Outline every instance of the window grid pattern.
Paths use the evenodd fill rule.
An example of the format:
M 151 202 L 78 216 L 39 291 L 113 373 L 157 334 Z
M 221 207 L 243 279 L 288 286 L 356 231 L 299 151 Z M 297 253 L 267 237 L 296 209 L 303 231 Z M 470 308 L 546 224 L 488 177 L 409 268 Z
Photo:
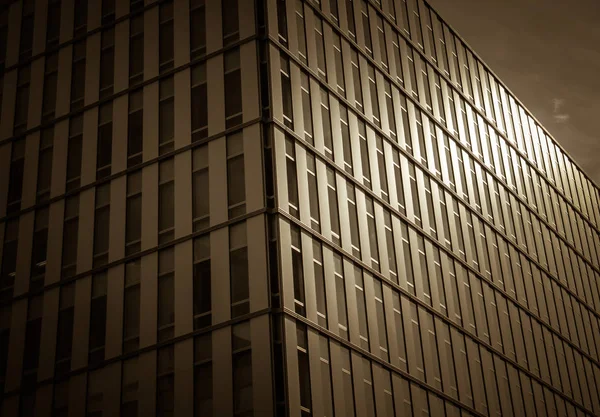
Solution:
M 319 409 L 307 380 L 320 378 L 325 415 L 355 415 L 355 404 L 364 404 L 369 415 L 396 415 L 398 410 L 433 415 L 510 415 L 523 408 L 530 415 L 590 415 L 600 411 L 598 402 L 600 279 L 598 190 L 595 186 L 432 9 L 420 0 L 303 0 L 277 3 L 277 33 L 269 43 L 278 53 L 265 58 L 279 61 L 281 91 L 284 125 L 265 125 L 262 129 L 285 129 L 285 181 L 291 219 L 292 247 L 280 248 L 275 232 L 270 233 L 269 276 L 278 281 L 281 253 L 292 250 L 295 312 L 302 316 L 284 331 L 297 333 L 298 386 L 301 416 Z M 88 365 L 102 367 L 107 339 L 107 273 L 111 203 L 125 201 L 125 256 L 133 255 L 124 268 L 122 353 L 135 353 L 140 347 L 142 268 L 142 219 L 148 219 L 142 207 L 142 188 L 157 196 L 158 243 L 157 323 L 158 341 L 170 341 L 174 337 L 176 256 L 170 246 L 175 236 L 175 174 L 179 168 L 169 154 L 174 150 L 174 77 L 168 72 L 174 68 L 178 20 L 171 1 L 153 5 L 129 19 L 129 86 L 143 82 L 145 69 L 144 29 L 147 12 L 157 7 L 159 81 L 128 93 L 129 110 L 125 124 L 113 109 L 115 74 L 115 1 L 102 0 L 100 10 L 90 11 L 86 1 L 74 1 L 74 43 L 60 44 L 59 35 L 64 1 L 49 1 L 42 81 L 36 80 L 29 61 L 33 47 L 34 1 L 23 1 L 14 115 L 8 176 L 7 215 L 0 223 L 3 234 L 0 276 L 0 391 L 4 386 L 10 334 L 10 311 L 14 296 L 27 299 L 20 414 L 33 413 L 43 317 L 47 268 L 58 262 L 57 341 L 53 372 L 61 381 L 71 370 L 76 285 L 68 280 L 80 271 L 90 279 Z M 212 327 L 215 289 L 211 287 L 212 248 L 211 210 L 213 154 L 204 140 L 224 139 L 226 146 L 227 195 L 231 318 L 250 313 L 250 220 L 236 218 L 246 214 L 249 150 L 245 132 L 209 135 L 210 85 L 215 78 L 209 62 L 200 61 L 190 70 L 192 143 L 191 158 L 192 192 L 188 202 L 194 234 L 192 268 L 193 330 Z M 242 124 L 242 96 L 247 58 L 242 38 L 241 1 L 221 1 L 225 83 L 225 128 Z M 64 131 L 53 123 L 62 99 L 57 91 L 60 51 L 71 47 L 65 65 L 71 67 L 67 103 L 72 111 L 81 110 L 96 80 L 85 61 L 100 62 L 98 115 L 96 144 L 85 143 L 83 115 L 72 114 Z M 252 414 L 252 356 L 248 321 L 232 327 L 233 405 L 235 416 Z M 210 336 L 194 340 L 194 415 L 212 414 L 213 360 Z M 167 347 L 158 353 L 156 405 L 160 416 L 174 411 L 174 350 Z M 113 147 L 113 114 L 116 132 L 127 124 L 127 168 L 136 166 L 157 147 L 161 158 L 156 177 L 148 173 L 153 164 L 127 173 L 125 187 L 118 186 L 120 157 Z M 212 38 L 206 35 L 207 1 L 190 1 L 190 57 L 203 60 Z M 136 358 L 123 361 L 121 415 L 138 415 Z M 42 84 L 41 129 L 34 153 L 22 135 L 30 126 L 30 85 Z M 106 403 L 95 371 L 88 372 L 87 415 L 100 415 Z M 66 415 L 68 408 L 66 382 L 54 384 L 52 415 Z M 99 49 L 87 44 L 88 14 L 100 13 Z M 0 13 L 0 68 L 4 69 L 9 23 L 6 10 Z M 144 107 L 157 118 L 158 144 L 144 138 Z M 343 381 L 343 408 L 333 401 L 332 381 Z M 23 171 L 33 153 L 38 162 L 33 182 Z M 50 235 L 61 244 L 58 260 L 51 259 Z M 140 12 L 144 2 L 131 1 L 130 13 Z M 34 237 L 21 243 L 22 226 Z M 89 183 L 91 165 L 92 193 L 77 189 Z M 328 338 L 328 330 L 354 346 Z M 270 285 L 279 303 L 279 281 Z M 21 278 L 28 282 L 25 296 L 19 288 Z M 51 188 L 58 198 L 48 206 Z M 261 67 L 261 84 L 270 75 Z M 0 99 L 6 89 L 0 75 Z M 28 192 L 33 183 L 35 208 Z M 279 395 L 277 408 L 287 400 Z M 57 219 L 60 235 L 51 224 Z

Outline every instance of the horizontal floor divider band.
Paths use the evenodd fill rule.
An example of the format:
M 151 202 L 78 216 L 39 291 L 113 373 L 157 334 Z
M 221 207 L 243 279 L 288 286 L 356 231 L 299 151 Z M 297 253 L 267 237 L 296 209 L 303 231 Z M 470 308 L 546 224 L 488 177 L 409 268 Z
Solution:
M 55 376 L 38 381 L 35 385 L 36 390 L 46 385 L 59 383 L 68 380 L 72 377 L 88 372 L 108 366 L 112 364 L 124 361 L 167 346 L 173 345 L 179 342 L 221 329 L 248 320 L 267 314 L 272 314 L 272 309 L 270 307 L 253 312 L 219 323 L 181 335 L 165 341 L 155 343 L 132 352 L 130 352 L 107 359 L 96 365 L 92 366 L 85 366 L 68 372 L 60 376 Z M 9 391 L 4 393 L 3 399 L 18 395 L 25 390 L 19 389 Z
M 178 244 L 210 233 L 213 231 L 239 223 L 243 222 L 253 217 L 258 216 L 267 212 L 267 208 L 263 208 L 212 226 L 200 231 L 194 232 L 176 239 L 161 244 L 124 257 L 118 260 L 110 262 L 106 264 L 77 274 L 67 279 L 57 281 L 34 291 L 28 291 L 13 297 L 10 301 L 0 303 L 0 308 L 6 306 L 13 304 L 21 300 L 30 298 L 44 293 L 47 291 L 67 285 L 87 276 L 94 275 L 106 271 L 111 268 L 121 265 L 167 248 L 173 247 Z

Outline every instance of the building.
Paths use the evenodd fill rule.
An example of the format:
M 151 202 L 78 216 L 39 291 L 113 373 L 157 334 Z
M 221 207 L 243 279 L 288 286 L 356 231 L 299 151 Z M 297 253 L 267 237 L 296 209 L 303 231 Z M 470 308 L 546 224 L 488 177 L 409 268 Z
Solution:
M 421 0 L 19 0 L 4 5 L 0 14 L 0 364 L 1 416 L 284 416 L 391 417 L 412 416 L 600 416 L 600 196 L 598 188 L 443 20 Z

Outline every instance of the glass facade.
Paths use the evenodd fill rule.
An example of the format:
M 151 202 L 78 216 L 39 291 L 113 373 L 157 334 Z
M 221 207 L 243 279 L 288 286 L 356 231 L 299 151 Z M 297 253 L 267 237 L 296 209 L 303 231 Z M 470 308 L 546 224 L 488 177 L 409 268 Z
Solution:
M 238 416 L 242 417 L 600 416 L 600 190 L 464 42 L 423 0 L 19 0 L 0 7 L 0 384 L 2 416 Z

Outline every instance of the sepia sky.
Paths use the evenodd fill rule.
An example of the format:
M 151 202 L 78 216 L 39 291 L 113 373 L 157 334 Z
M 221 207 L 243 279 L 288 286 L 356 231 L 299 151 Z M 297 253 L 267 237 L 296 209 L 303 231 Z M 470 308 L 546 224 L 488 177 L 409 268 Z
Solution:
M 600 0 L 426 0 L 475 51 L 553 136 L 593 180 L 600 187 Z

